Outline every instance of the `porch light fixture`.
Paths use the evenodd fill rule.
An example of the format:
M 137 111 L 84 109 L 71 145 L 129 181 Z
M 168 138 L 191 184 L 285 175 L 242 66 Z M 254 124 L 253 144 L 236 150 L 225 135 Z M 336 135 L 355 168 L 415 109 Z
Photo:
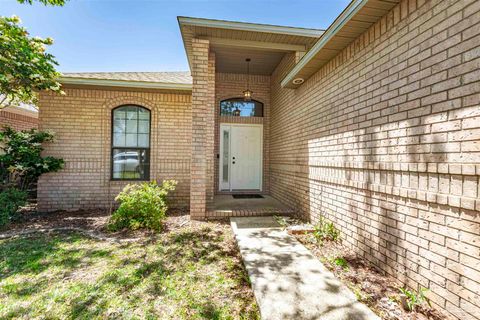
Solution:
M 244 97 L 244 101 L 251 101 L 252 98 L 251 97 L 253 92 L 249 90 L 249 65 L 251 60 L 250 58 L 246 58 L 247 66 L 247 88 L 244 92 L 243 90 Z

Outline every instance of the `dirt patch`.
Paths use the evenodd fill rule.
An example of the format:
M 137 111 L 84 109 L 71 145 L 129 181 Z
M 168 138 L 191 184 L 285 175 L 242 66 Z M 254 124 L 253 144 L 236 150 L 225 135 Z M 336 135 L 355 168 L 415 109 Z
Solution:
M 0 233 L 20 233 L 38 230 L 41 231 L 52 229 L 81 229 L 95 232 L 99 234 L 104 234 L 109 237 L 118 238 L 130 239 L 147 237 L 156 234 L 156 232 L 145 230 L 139 230 L 133 231 L 125 230 L 117 232 L 112 232 L 106 231 L 111 214 L 108 210 L 97 209 L 72 211 L 58 211 L 46 213 L 40 213 L 35 210 L 35 206 L 30 206 L 22 209 L 16 216 L 13 222 L 3 229 L 0 229 Z M 195 224 L 195 221 L 191 221 L 187 210 L 180 209 L 170 209 L 164 222 L 162 231 L 166 232 Z
M 390 320 L 441 320 L 448 319 L 439 312 L 425 304 L 413 312 L 408 312 L 401 306 L 400 297 L 400 290 L 403 286 L 401 282 L 391 276 L 384 274 L 379 270 L 354 253 L 354 252 L 338 242 L 325 241 L 320 245 L 312 234 L 295 234 L 294 236 L 316 255 L 325 265 L 330 270 L 348 286 L 355 294 L 358 300 L 366 304 L 383 319 Z

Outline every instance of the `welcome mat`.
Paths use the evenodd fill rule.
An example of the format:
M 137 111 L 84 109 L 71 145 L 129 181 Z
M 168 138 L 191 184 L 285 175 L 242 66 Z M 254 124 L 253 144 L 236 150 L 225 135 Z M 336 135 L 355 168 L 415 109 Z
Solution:
M 231 196 L 235 199 L 243 199 L 260 198 L 265 198 L 261 195 L 257 194 L 235 194 Z

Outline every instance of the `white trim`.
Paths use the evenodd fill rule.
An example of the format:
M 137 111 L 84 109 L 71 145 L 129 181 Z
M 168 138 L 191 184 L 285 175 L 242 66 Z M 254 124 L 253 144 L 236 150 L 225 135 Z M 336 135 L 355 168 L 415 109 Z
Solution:
M 262 24 L 251 23 L 231 21 L 208 19 L 179 16 L 177 18 L 180 24 L 186 25 L 216 28 L 235 30 L 250 31 L 257 32 L 282 34 L 309 37 L 319 37 L 323 34 L 324 30 L 291 27 L 287 26 L 282 26 Z
M 283 43 L 273 42 L 256 41 L 246 40 L 232 39 L 212 37 L 201 37 L 199 38 L 209 40 L 210 44 L 211 45 L 219 47 L 228 47 L 239 48 L 252 49 L 272 51 L 289 52 L 306 51 L 306 45 L 299 45 Z
M 334 22 L 325 32 L 315 44 L 302 58 L 292 69 L 285 77 L 281 82 L 281 86 L 284 87 L 288 85 L 297 75 L 305 66 L 306 64 L 310 62 L 313 58 L 344 25 L 370 0 L 354 0 L 341 14 Z
M 59 82 L 63 84 L 76 85 L 90 85 L 97 86 L 120 87 L 138 88 L 155 89 L 175 90 L 179 90 L 192 91 L 192 84 L 178 83 L 163 83 L 159 82 L 139 81 L 129 81 L 121 80 L 101 79 L 87 78 L 71 77 L 61 77 Z

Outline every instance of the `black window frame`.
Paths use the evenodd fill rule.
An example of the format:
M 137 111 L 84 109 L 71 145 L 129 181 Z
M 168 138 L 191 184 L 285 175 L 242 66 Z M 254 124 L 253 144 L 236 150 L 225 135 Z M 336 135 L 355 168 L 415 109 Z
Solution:
M 239 116 L 237 117 L 248 118 L 259 118 L 264 117 L 264 103 L 260 101 L 253 99 L 252 99 L 249 101 L 244 101 L 244 98 L 242 97 L 233 97 L 235 98 L 230 98 L 221 100 L 219 104 L 219 112 L 220 116 L 224 116 L 228 117 L 229 116 L 234 116 L 232 115 L 226 115 L 222 114 L 222 103 L 225 102 L 233 101 L 234 102 L 253 102 L 253 103 L 261 105 L 261 115 L 259 116 Z
M 147 108 L 140 105 L 134 104 L 124 104 L 116 107 L 111 110 L 111 129 L 110 136 L 111 134 L 110 163 L 111 166 L 110 171 L 110 181 L 150 181 L 150 160 L 151 138 L 151 132 L 152 114 L 151 110 Z M 145 110 L 149 113 L 149 119 L 148 148 L 142 147 L 114 147 L 114 114 L 116 110 L 123 107 L 136 107 Z M 145 162 L 143 166 L 145 172 L 144 177 L 136 178 L 116 178 L 113 176 L 114 172 L 114 150 L 121 150 L 125 152 L 132 151 L 139 151 L 137 152 L 145 151 Z M 137 132 L 138 130 L 138 123 L 137 125 Z

